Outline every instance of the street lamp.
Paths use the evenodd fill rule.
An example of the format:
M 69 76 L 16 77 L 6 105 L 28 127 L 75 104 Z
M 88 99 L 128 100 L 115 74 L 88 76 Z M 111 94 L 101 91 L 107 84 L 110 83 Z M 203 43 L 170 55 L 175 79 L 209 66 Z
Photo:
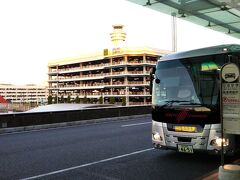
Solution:
M 125 89 L 126 95 L 126 106 L 129 106 L 129 87 L 126 87 L 126 91 Z

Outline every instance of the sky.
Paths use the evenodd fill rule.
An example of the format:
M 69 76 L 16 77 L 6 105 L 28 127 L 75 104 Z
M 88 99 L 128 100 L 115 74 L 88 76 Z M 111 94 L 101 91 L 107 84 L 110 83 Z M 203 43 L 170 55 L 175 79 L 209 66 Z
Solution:
M 125 46 L 145 46 L 168 50 L 172 50 L 171 27 L 171 17 L 156 11 L 132 3 L 125 0 L 22 0 L 0 0 L 0 21 L 1 25 L 0 32 L 0 60 L 1 64 L 0 75 L 0 83 L 23 84 L 42 84 L 47 82 L 47 65 L 50 60 L 73 57 L 83 54 L 99 51 L 105 48 L 111 47 L 110 33 L 112 33 L 112 24 L 123 24 L 125 33 L 127 33 Z M 240 44 L 240 40 L 212 30 L 178 19 L 177 22 L 177 47 L 178 51 L 182 51 L 197 48 L 214 45 L 235 43 Z

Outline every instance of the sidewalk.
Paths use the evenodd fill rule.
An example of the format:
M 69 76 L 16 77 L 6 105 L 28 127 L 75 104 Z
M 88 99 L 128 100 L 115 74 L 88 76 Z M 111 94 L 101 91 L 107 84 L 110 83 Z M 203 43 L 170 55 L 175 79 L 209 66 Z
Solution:
M 214 171 L 210 173 L 210 175 L 202 179 L 203 180 L 218 180 L 218 170 L 219 169 L 215 170 Z
M 220 170 L 217 169 L 211 172 L 207 175 L 202 177 L 201 179 L 204 180 L 218 180 L 218 171 Z M 240 165 L 240 159 L 238 159 L 234 161 L 230 164 L 235 164 Z

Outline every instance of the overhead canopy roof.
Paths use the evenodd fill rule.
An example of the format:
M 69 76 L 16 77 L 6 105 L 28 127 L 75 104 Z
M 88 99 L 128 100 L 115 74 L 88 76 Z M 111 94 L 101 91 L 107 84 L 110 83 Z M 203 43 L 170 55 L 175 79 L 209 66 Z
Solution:
M 181 18 L 200 25 L 211 29 L 225 33 L 236 38 L 240 38 L 240 0 L 127 0 L 133 2 L 158 11 L 171 15 L 175 15 L 176 17 Z

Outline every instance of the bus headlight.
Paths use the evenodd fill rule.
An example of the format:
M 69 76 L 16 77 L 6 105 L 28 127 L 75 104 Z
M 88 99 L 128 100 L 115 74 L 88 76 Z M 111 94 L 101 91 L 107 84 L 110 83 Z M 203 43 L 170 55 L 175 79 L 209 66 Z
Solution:
M 216 137 L 215 139 L 211 140 L 210 145 L 215 146 L 219 146 L 220 148 L 221 144 L 222 142 L 223 144 L 223 146 L 228 146 L 229 144 L 229 139 L 225 138 L 221 139 L 223 138 Z
M 159 133 L 155 132 L 153 133 L 152 134 L 153 140 L 160 141 L 162 141 L 162 138 Z

